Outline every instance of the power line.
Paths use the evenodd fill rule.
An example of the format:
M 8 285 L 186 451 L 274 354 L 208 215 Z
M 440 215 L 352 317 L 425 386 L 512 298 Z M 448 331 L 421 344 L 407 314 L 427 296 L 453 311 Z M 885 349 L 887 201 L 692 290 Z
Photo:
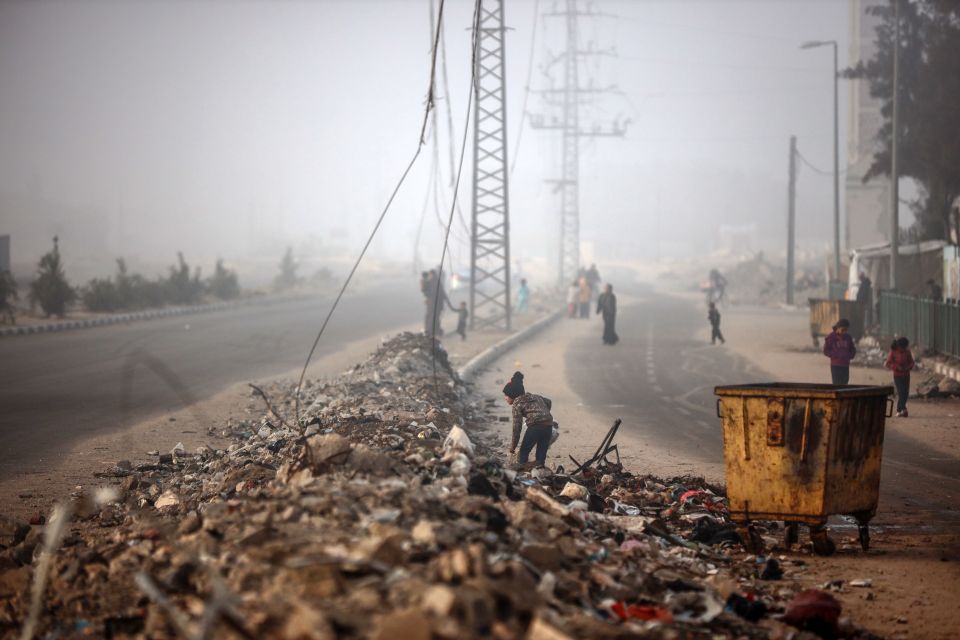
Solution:
M 470 111 L 472 106 L 476 80 L 476 63 L 479 40 L 478 32 L 479 28 L 481 5 L 482 0 L 475 0 L 472 30 L 471 81 L 463 132 L 460 157 L 454 187 L 453 198 L 455 203 L 457 196 L 461 179 L 470 121 Z M 437 287 L 434 293 L 434 306 L 431 325 L 431 329 L 435 329 L 439 302 L 439 295 L 443 280 L 443 264 L 448 248 L 450 230 L 452 225 L 456 206 L 452 203 L 449 215 L 437 279 Z M 435 330 L 431 330 L 430 337 L 432 341 L 431 350 L 434 386 L 437 386 Z
M 808 160 L 797 149 L 796 153 L 799 158 L 807 167 L 816 173 L 825 176 L 833 176 L 835 172 L 831 171 L 823 170 L 817 167 Z M 848 172 L 848 168 L 846 168 L 839 172 L 840 174 L 844 174 Z
M 400 177 L 369 236 L 330 308 L 310 349 L 298 381 L 295 397 L 295 415 L 298 422 L 300 418 L 300 398 L 303 381 L 310 362 L 318 344 L 330 320 L 381 225 L 395 198 L 417 160 L 425 143 L 425 137 L 430 113 L 434 106 L 435 97 L 434 92 L 439 30 L 435 35 L 431 60 L 430 79 L 427 97 L 417 147 L 414 153 Z M 442 20 L 444 5 L 445 0 L 440 0 L 438 21 Z
M 535 0 L 534 5 L 534 19 L 528 58 L 527 77 L 526 75 L 525 89 L 517 138 L 513 148 L 514 152 L 510 170 L 510 174 L 512 178 L 516 165 L 525 122 L 527 118 L 527 109 L 528 99 L 531 92 L 530 87 L 534 58 L 537 30 L 540 15 L 539 8 L 539 0 Z

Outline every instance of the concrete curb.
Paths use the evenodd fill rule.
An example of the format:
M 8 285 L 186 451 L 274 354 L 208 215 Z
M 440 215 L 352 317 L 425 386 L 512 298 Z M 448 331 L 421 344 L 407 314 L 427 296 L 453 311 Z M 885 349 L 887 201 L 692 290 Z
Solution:
M 520 331 L 511 335 L 481 352 L 466 363 L 458 371 L 459 377 L 466 382 L 470 382 L 483 369 L 499 357 L 521 343 L 525 341 L 551 324 L 564 315 L 565 309 L 559 309 Z
M 937 373 L 958 381 L 960 381 L 960 368 L 943 363 L 938 362 L 933 364 L 932 369 Z
M 208 304 L 182 307 L 172 307 L 119 314 L 105 315 L 101 317 L 65 321 L 43 325 L 0 327 L 0 337 L 7 336 L 57 332 L 78 329 L 166 317 L 189 315 L 228 309 L 263 301 L 265 298 L 248 298 L 241 301 L 213 303 Z

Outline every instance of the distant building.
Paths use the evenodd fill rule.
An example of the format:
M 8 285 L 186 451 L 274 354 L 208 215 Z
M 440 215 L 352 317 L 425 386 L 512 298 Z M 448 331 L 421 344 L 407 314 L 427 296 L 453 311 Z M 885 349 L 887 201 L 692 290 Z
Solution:
M 883 145 L 876 139 L 883 122 L 881 111 L 881 102 L 870 95 L 868 81 L 861 79 L 850 79 L 849 83 L 848 170 L 846 176 L 846 217 L 845 243 L 847 250 L 889 241 L 890 213 L 890 179 L 885 176 L 875 177 L 864 184 L 863 179 L 872 164 L 874 153 Z M 875 50 L 876 28 L 881 21 L 877 16 L 867 13 L 868 8 L 887 4 L 885 0 L 849 0 L 851 14 L 849 64 L 854 66 L 873 57 Z

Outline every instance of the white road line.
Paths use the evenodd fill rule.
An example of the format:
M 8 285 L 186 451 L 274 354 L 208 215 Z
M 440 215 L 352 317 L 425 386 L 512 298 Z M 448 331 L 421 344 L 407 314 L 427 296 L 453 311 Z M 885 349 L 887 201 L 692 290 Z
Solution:
M 663 393 L 663 389 L 658 385 L 657 384 L 653 384 L 651 388 L 656 392 L 656 393 L 661 394 Z

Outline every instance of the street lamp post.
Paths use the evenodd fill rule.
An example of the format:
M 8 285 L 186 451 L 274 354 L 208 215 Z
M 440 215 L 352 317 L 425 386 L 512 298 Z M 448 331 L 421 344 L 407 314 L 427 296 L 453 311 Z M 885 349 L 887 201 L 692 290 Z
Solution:
M 801 45 L 800 49 L 810 49 L 829 45 L 833 46 L 833 95 L 834 117 L 834 149 L 833 153 L 834 167 L 834 260 L 835 278 L 840 278 L 840 232 L 839 195 L 839 137 L 838 78 L 839 74 L 838 63 L 838 44 L 836 40 L 826 41 L 808 41 Z

